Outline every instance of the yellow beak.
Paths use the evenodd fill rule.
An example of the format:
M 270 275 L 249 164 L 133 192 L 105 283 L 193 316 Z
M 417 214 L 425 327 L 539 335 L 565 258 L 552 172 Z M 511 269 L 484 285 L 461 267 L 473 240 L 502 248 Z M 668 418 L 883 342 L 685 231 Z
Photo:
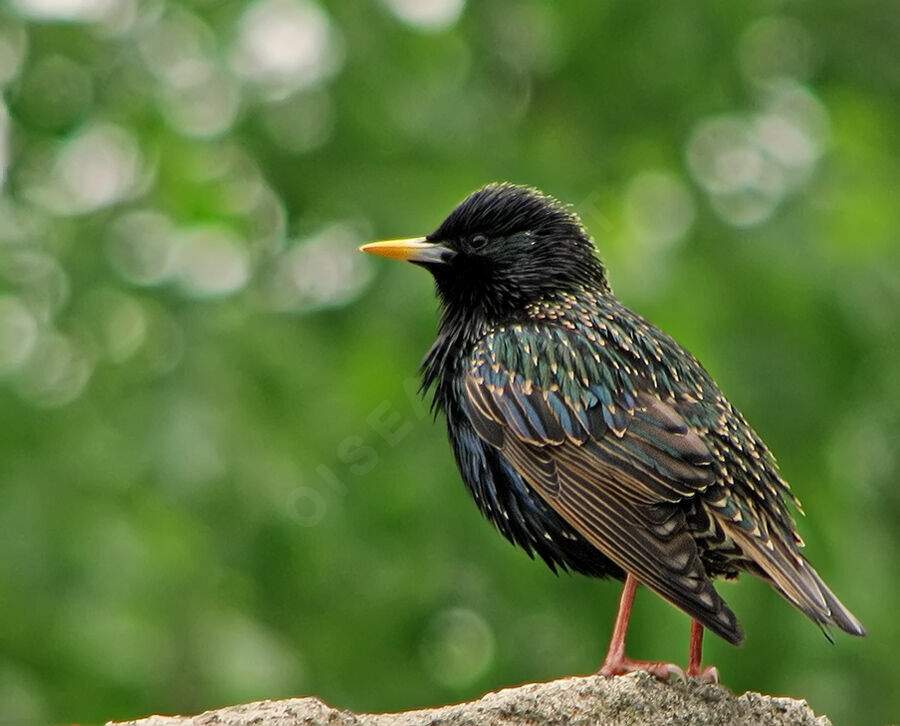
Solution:
M 453 250 L 436 243 L 429 242 L 423 237 L 373 242 L 360 246 L 360 251 L 392 259 L 417 263 L 441 264 L 449 261 L 456 254 Z

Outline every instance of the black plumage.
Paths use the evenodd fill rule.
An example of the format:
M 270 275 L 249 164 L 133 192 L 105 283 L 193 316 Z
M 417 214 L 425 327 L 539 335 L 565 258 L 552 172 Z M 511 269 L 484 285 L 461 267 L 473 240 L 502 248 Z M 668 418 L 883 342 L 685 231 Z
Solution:
M 748 572 L 764 580 L 816 623 L 863 636 L 863 627 L 836 598 L 798 550 L 803 546 L 787 505 L 795 500 L 765 445 L 690 352 L 614 298 L 593 245 L 577 216 L 569 208 L 533 189 L 497 183 L 470 194 L 427 238 L 364 245 L 365 251 L 421 264 L 433 274 L 442 311 L 438 337 L 422 364 L 423 388 L 434 390 L 434 405 L 445 413 L 453 451 L 463 479 L 483 514 L 512 542 L 549 565 L 594 576 L 629 577 L 620 615 L 622 640 L 634 587 L 642 582 L 727 641 L 738 644 L 744 636 L 734 615 L 711 584 L 711 578 Z M 635 664 L 624 659 L 624 641 L 612 644 L 604 672 L 619 672 L 653 664 Z M 699 675 L 700 625 L 692 638 L 690 674 Z

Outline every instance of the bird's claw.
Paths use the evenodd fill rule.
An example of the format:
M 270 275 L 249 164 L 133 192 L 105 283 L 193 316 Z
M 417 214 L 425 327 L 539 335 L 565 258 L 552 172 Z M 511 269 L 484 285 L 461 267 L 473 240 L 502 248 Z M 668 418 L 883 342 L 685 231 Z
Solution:
M 684 670 L 683 670 L 678 666 L 674 664 L 662 664 L 657 664 L 662 666 L 668 676 L 663 680 L 669 680 L 673 677 L 683 682 L 687 683 L 687 677 Z
M 687 678 L 685 672 L 677 665 L 669 663 L 633 661 L 626 658 L 605 663 L 597 673 L 606 677 L 624 675 L 635 672 L 645 672 L 663 681 L 668 681 L 674 678 L 686 682 Z
M 719 684 L 719 673 L 717 668 L 713 666 L 710 666 L 702 670 L 693 671 L 689 668 L 687 672 L 687 677 L 709 683 L 715 684 Z

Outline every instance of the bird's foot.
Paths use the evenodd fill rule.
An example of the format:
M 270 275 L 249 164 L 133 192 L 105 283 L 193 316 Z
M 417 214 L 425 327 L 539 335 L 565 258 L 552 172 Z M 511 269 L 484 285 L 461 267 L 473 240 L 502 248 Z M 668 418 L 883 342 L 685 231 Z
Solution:
M 615 659 L 608 659 L 596 674 L 608 677 L 617 676 L 639 671 L 647 673 L 663 681 L 667 681 L 674 677 L 681 680 L 686 680 L 685 672 L 678 666 L 670 663 L 635 661 L 623 656 Z
M 687 677 L 699 680 L 705 682 L 715 684 L 719 684 L 719 674 L 717 668 L 710 666 L 704 669 L 694 668 L 689 666 L 686 672 Z

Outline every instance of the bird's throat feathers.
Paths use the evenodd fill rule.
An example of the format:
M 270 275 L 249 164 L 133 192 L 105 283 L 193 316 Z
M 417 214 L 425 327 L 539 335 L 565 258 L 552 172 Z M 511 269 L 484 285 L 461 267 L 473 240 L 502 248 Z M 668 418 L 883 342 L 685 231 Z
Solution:
M 471 311 L 456 306 L 450 307 L 442 304 L 441 319 L 439 325 L 437 338 L 422 361 L 420 368 L 422 379 L 420 390 L 424 396 L 433 387 L 432 409 L 435 414 L 439 411 L 446 410 L 446 404 L 452 395 L 452 386 L 466 353 L 471 350 L 475 343 L 488 329 L 485 317 L 481 316 L 473 320 L 470 315 Z

